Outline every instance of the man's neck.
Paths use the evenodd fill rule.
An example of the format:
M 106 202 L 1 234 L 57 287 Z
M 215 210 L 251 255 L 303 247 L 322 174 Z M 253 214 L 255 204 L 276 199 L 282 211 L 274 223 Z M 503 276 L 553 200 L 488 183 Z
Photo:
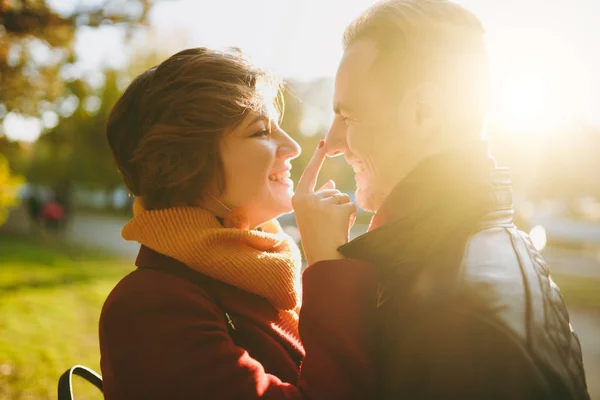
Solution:
M 396 184 L 391 187 L 371 221 L 369 231 L 385 223 L 418 207 L 421 199 L 413 193 L 407 193 L 407 187 L 438 185 L 441 178 L 447 177 L 449 181 L 440 182 L 450 184 L 452 177 L 450 171 L 456 163 L 468 162 L 469 159 L 482 159 L 489 156 L 488 141 L 481 140 L 465 143 L 434 152 L 420 159 L 409 172 L 397 180 Z M 495 166 L 495 162 L 490 158 L 490 166 Z M 427 173 L 416 170 L 428 169 Z M 408 184 L 407 180 L 419 181 Z M 401 207 L 396 206 L 398 202 L 402 203 Z M 462 158 L 463 155 L 465 159 L 457 160 L 455 158 Z M 450 170 L 445 170 L 446 165 Z M 431 183 L 427 182 L 431 179 Z

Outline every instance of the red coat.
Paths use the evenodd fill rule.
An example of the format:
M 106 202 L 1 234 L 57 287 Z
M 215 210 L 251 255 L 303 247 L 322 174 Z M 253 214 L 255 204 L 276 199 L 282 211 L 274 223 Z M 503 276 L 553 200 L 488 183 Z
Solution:
M 303 305 L 300 315 L 300 334 L 304 347 L 290 334 L 272 327 L 278 313 L 264 298 L 207 277 L 168 257 L 142 246 L 136 264 L 139 268 L 124 278 L 110 294 L 103 308 L 100 320 L 101 364 L 106 400 L 130 399 L 351 399 L 368 398 L 374 390 L 375 375 L 367 349 L 367 321 L 373 310 L 376 281 L 367 264 L 356 261 L 318 263 L 308 268 L 303 277 Z

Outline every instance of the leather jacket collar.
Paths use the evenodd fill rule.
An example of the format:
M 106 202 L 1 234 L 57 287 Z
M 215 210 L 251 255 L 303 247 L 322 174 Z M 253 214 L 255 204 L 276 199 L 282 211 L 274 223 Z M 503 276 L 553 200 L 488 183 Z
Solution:
M 496 167 L 495 160 L 489 156 L 487 142 L 483 142 L 476 146 L 438 155 L 425 160 L 397 185 L 374 218 L 369 232 L 341 247 L 339 251 L 347 257 L 369 260 L 379 265 L 389 265 L 405 264 L 424 260 L 438 251 L 437 247 L 450 235 L 477 230 L 481 225 L 498 224 L 512 224 L 513 217 L 512 200 L 512 190 L 510 184 L 510 170 Z

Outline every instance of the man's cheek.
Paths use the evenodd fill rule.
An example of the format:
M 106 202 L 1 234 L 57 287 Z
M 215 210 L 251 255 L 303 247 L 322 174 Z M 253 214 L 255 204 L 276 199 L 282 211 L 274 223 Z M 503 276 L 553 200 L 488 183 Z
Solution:
M 370 132 L 363 130 L 355 128 L 350 128 L 348 131 L 348 146 L 351 151 L 355 154 L 361 158 L 367 157 L 373 149 L 373 145 L 374 137 Z

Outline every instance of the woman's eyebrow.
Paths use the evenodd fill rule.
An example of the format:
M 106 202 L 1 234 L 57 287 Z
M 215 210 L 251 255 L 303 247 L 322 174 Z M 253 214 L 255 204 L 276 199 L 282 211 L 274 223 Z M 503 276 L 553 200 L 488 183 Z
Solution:
M 258 115 L 249 122 L 249 123 L 243 128 L 246 129 L 251 126 L 258 122 L 262 121 L 267 122 L 268 120 L 268 118 L 264 115 Z

